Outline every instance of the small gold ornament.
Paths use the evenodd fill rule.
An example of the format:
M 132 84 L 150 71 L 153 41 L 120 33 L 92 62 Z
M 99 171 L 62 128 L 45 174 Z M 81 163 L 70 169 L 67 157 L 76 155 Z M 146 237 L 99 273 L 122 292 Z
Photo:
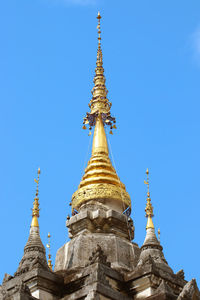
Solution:
M 117 129 L 116 125 L 114 123 L 113 128 L 113 129 Z
M 82 128 L 83 129 L 85 130 L 86 128 L 85 124 Z
M 92 132 L 90 130 L 88 135 L 91 136 Z
M 158 240 L 160 244 L 160 228 L 158 228 Z
M 148 180 L 144 180 L 144 182 L 147 186 L 147 196 L 145 212 L 146 212 L 147 222 L 146 229 L 151 228 L 155 229 L 154 228 L 154 225 L 152 220 L 153 214 L 153 207 L 151 201 L 149 187 L 149 172 L 148 167 L 146 171 L 147 179 Z
M 39 217 L 39 195 L 38 197 L 39 193 L 39 178 L 41 171 L 39 167 L 37 172 L 38 176 L 36 180 L 35 178 L 34 180 L 37 185 L 36 188 L 36 192 L 33 204 L 32 214 L 32 218 L 31 227 L 39 227 L 38 219 Z
M 51 245 L 50 240 L 51 236 L 49 232 L 47 236 L 48 240 L 48 244 L 45 246 L 47 247 L 49 251 L 48 258 L 49 258 L 48 261 L 48 265 L 51 271 L 53 271 L 53 267 L 51 257 L 51 253 L 50 249 Z
M 109 133 L 112 135 L 113 135 L 113 133 L 111 129 Z

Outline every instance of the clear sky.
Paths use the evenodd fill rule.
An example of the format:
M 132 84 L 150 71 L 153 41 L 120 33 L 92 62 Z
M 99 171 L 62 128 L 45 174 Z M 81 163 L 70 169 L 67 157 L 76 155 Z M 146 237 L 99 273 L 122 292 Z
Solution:
M 0 0 L 0 104 L 0 134 L 1 138 L 0 157 L 1 208 L 0 213 L 0 223 L 1 245 L 0 250 L 1 266 L 0 277 L 2 281 L 5 272 L 14 274 L 23 255 L 23 249 L 28 238 L 31 219 L 31 211 L 35 190 L 35 179 L 39 165 L 41 169 L 40 184 L 40 226 L 42 241 L 46 245 L 48 231 L 52 236 L 52 246 L 53 264 L 57 250 L 69 239 L 65 221 L 69 211 L 71 196 L 78 186 L 86 163 L 90 156 L 89 138 L 86 132 L 82 130 L 82 119 L 87 111 L 91 95 L 96 58 L 97 41 L 96 18 L 99 9 L 102 15 L 102 45 L 109 100 L 113 102 L 112 113 L 116 117 L 118 129 L 109 139 L 120 179 L 124 182 L 132 200 L 132 215 L 135 225 L 135 241 L 141 246 L 145 236 L 146 219 L 144 215 L 146 191 L 144 183 L 146 167 L 150 169 L 150 190 L 155 213 L 154 221 L 156 228 L 161 230 L 161 241 L 166 259 L 175 272 L 184 269 L 187 281 L 196 276 L 200 285 L 199 250 L 200 245 L 199 232 L 200 190 L 199 192 L 200 152 L 200 123 L 199 119 L 200 103 L 200 0 L 151 0 Z

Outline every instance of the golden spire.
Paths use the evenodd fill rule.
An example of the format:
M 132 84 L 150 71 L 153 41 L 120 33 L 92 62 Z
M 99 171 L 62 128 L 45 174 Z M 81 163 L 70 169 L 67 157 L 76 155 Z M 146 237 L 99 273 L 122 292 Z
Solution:
M 53 267 L 51 259 L 51 254 L 50 247 L 51 245 L 50 240 L 51 236 L 49 232 L 47 237 L 48 239 L 48 244 L 45 246 L 47 247 L 49 251 L 48 258 L 48 265 L 51 270 L 53 269 Z
M 32 214 L 32 218 L 31 227 L 39 227 L 38 219 L 39 217 L 39 196 L 38 198 L 39 191 L 38 186 L 39 188 L 39 177 L 41 172 L 39 167 L 37 172 L 38 176 L 36 180 L 35 178 L 34 181 L 35 181 L 37 185 L 36 188 L 36 192 L 33 204 Z
M 88 125 L 91 134 L 92 127 L 95 127 L 94 132 L 92 151 L 92 155 L 85 170 L 85 174 L 83 176 L 77 191 L 72 195 L 72 212 L 75 208 L 78 210 L 81 205 L 89 201 L 99 201 L 121 212 L 125 211 L 129 207 L 131 207 L 131 203 L 129 194 L 126 191 L 125 185 L 120 180 L 115 170 L 110 161 L 107 140 L 104 126 L 110 126 L 110 132 L 112 135 L 112 128 L 116 129 L 115 118 L 111 116 L 110 110 L 112 105 L 107 98 L 108 91 L 105 85 L 105 79 L 103 65 L 103 59 L 101 45 L 101 23 L 100 25 L 101 16 L 99 12 L 97 18 L 98 22 L 98 44 L 96 65 L 94 81 L 94 86 L 92 90 L 92 98 L 89 104 L 90 112 L 86 114 L 86 116 L 83 121 L 83 129 L 86 129 L 86 125 Z
M 115 126 L 116 121 L 114 117 L 111 116 L 110 111 L 112 104 L 107 98 L 107 95 L 108 91 L 105 85 L 105 81 L 106 81 L 104 74 L 103 62 L 103 58 L 101 46 L 101 23 L 100 25 L 101 16 L 99 12 L 97 17 L 98 21 L 97 30 L 98 28 L 98 43 L 97 56 L 95 73 L 94 82 L 94 86 L 92 90 L 92 98 L 90 102 L 89 101 L 89 106 L 91 110 L 90 113 L 87 113 L 86 116 L 83 121 L 83 129 L 86 129 L 86 125 L 89 125 L 89 130 L 92 130 L 92 127 L 94 127 L 96 123 L 97 116 L 101 115 L 102 121 L 104 125 L 109 125 L 111 132 L 113 128 L 116 129 L 116 124 Z
M 101 116 L 98 116 L 96 120 L 96 124 L 94 132 L 93 142 L 92 149 L 92 155 L 102 152 L 103 152 L 108 155 L 108 149 L 107 140 L 105 132 L 104 127 Z
M 149 172 L 148 167 L 146 171 L 147 176 L 147 180 L 143 182 L 147 185 L 147 201 L 145 210 L 147 219 L 147 222 L 146 229 L 150 228 L 154 228 L 154 223 L 153 225 L 152 217 L 154 216 L 153 213 L 153 207 L 151 201 L 149 189 Z

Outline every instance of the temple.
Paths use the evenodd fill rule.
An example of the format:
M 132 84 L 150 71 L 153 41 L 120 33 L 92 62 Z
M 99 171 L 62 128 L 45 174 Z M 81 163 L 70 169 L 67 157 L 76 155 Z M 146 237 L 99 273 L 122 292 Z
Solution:
M 24 249 L 24 254 L 14 275 L 5 274 L 3 282 L 0 288 L 0 300 L 32 300 L 36 299 L 47 300 L 124 300 L 139 299 L 160 300 L 164 299 L 179 300 L 200 300 L 200 294 L 195 279 L 187 282 L 184 277 L 184 271 L 182 270 L 175 274 L 166 261 L 160 240 L 156 235 L 153 220 L 153 208 L 150 195 L 149 171 L 147 168 L 145 183 L 147 187 L 146 207 L 145 209 L 147 221 L 144 243 L 140 248 L 134 240 L 134 224 L 131 216 L 131 200 L 125 186 L 121 181 L 110 159 L 106 133 L 106 127 L 111 135 L 117 129 L 115 117 L 111 114 L 111 103 L 107 97 L 108 91 L 105 84 L 101 38 L 101 16 L 98 12 L 98 44 L 96 65 L 92 98 L 89 103 L 90 110 L 83 119 L 83 129 L 89 129 L 89 136 L 94 130 L 91 155 L 83 176 L 77 189 L 72 196 L 71 204 L 72 212 L 67 218 L 66 224 L 68 228 L 70 240 L 57 251 L 54 269 L 51 261 L 50 242 L 50 232 L 47 236 L 49 240 L 47 246 L 49 250 L 47 260 L 45 248 L 40 238 L 39 219 L 39 184 L 40 168 L 35 180 L 36 186 L 36 192 L 33 205 L 29 237 Z

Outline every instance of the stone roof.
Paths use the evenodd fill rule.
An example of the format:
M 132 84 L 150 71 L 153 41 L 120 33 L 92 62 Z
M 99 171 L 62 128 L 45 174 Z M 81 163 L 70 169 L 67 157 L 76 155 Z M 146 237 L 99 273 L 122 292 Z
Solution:
M 30 270 L 35 266 L 40 266 L 45 269 L 49 269 L 46 258 L 46 252 L 44 246 L 41 241 L 39 231 L 39 227 L 31 227 L 30 232 L 30 234 L 27 242 L 24 248 L 24 254 L 21 260 L 18 268 L 15 274 L 15 276 L 17 276 Z

